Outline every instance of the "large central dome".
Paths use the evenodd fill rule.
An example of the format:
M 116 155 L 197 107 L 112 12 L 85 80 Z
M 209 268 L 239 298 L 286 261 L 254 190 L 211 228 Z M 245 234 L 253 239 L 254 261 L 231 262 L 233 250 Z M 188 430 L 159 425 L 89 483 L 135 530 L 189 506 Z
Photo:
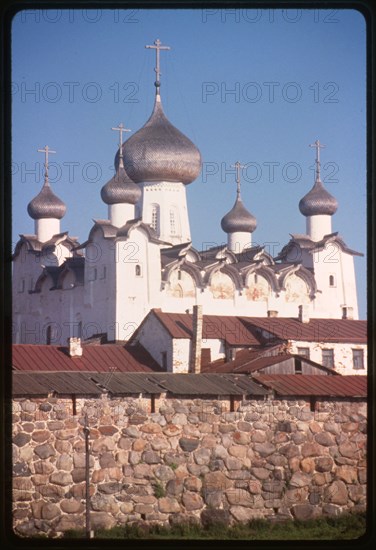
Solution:
M 153 112 L 151 116 L 144 126 L 127 140 L 122 147 L 125 169 L 130 178 L 137 183 L 142 182 L 155 182 L 160 181 L 190 183 L 197 178 L 201 169 L 201 156 L 197 147 L 182 133 L 169 122 L 164 113 L 159 95 L 157 95 Z M 115 158 L 115 166 L 117 170 L 119 160 L 119 151 Z

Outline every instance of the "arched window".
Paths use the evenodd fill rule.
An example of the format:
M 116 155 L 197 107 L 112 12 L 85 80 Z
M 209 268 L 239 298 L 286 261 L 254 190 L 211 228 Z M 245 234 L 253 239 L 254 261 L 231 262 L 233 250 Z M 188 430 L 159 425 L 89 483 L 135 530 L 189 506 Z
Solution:
M 151 207 L 151 225 L 156 232 L 159 233 L 159 226 L 160 212 L 159 205 L 157 204 L 152 204 Z
M 135 267 L 135 275 L 138 277 L 142 276 L 141 275 L 141 267 L 138 263 Z
M 335 285 L 335 280 L 334 275 L 330 275 L 329 278 L 329 285 L 330 287 L 334 287 Z

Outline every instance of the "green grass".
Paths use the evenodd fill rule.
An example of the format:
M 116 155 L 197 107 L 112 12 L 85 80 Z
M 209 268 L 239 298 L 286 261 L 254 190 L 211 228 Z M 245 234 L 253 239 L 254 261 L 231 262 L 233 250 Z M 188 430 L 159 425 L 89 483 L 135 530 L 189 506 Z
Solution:
M 200 526 L 192 525 L 182 525 L 171 527 L 164 527 L 156 525 L 148 527 L 144 524 L 119 526 L 108 530 L 99 530 L 95 532 L 95 538 L 120 539 L 155 539 L 231 540 L 347 540 L 356 539 L 365 534 L 366 526 L 366 519 L 365 514 L 354 514 L 333 518 L 327 517 L 305 521 L 287 521 L 279 523 L 274 523 L 267 520 L 254 520 L 247 524 L 238 524 L 232 527 L 221 525 L 212 526 L 206 529 Z M 64 536 L 68 538 L 84 538 L 84 531 L 67 531 Z

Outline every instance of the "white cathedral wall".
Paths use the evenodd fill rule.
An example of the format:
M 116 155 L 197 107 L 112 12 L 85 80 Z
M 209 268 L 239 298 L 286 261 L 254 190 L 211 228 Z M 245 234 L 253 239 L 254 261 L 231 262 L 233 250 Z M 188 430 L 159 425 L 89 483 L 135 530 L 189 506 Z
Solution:
M 358 320 L 358 311 L 355 274 L 353 256 L 343 252 L 339 246 L 335 243 L 328 243 L 327 247 L 323 250 L 314 254 L 314 272 L 318 291 L 313 306 L 313 316 L 317 317 L 334 318 L 342 318 L 342 307 L 353 307 L 353 318 Z
M 83 291 L 83 300 L 81 308 L 75 306 L 75 311 L 70 314 L 72 319 L 76 315 L 80 315 L 82 319 L 83 331 L 83 338 L 86 339 L 95 334 L 102 333 L 106 333 L 109 340 L 113 340 L 117 339 L 118 332 L 115 321 L 115 301 L 116 297 L 115 280 L 116 251 L 113 241 L 105 239 L 101 236 L 101 231 L 99 230 L 94 234 L 92 242 L 86 247 L 85 276 L 85 285 Z
M 178 244 L 191 241 L 190 229 L 187 206 L 185 185 L 180 182 L 145 182 L 140 184 L 143 190 L 140 206 L 142 214 L 143 223 L 152 224 L 152 213 L 153 205 L 158 205 L 159 209 L 159 226 L 157 232 L 161 240 L 164 240 L 172 244 Z M 170 213 L 171 209 L 175 214 L 175 232 L 172 231 Z
M 115 320 L 120 340 L 128 340 L 133 333 L 139 326 L 144 318 L 151 309 L 159 306 L 161 274 L 159 248 L 157 244 L 149 242 L 145 231 L 141 228 L 135 228 L 127 239 L 120 240 L 116 243 L 117 249 L 116 274 L 116 305 Z
M 297 341 L 291 341 L 290 344 L 289 352 L 294 354 L 298 353 L 298 348 L 309 348 L 310 352 L 310 359 L 315 362 L 322 364 L 322 353 L 323 349 L 330 349 L 334 350 L 334 362 L 335 370 L 342 375 L 363 375 L 367 373 L 367 344 L 354 344 L 332 343 Z M 364 358 L 364 369 L 353 369 L 353 350 L 363 350 Z

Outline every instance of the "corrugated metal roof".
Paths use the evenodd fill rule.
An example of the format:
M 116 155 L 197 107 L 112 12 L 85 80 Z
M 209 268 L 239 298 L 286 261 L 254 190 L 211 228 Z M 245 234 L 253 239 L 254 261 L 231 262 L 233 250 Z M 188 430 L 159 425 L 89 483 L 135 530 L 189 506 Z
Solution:
M 202 335 L 203 339 L 220 339 L 225 340 L 227 344 L 234 346 L 252 346 L 260 344 L 259 340 L 255 337 L 251 329 L 246 328 L 240 317 L 233 316 L 203 315 L 203 331 Z M 169 313 L 158 310 L 153 310 L 153 312 L 173 338 L 192 338 L 192 314 Z
M 280 396 L 313 396 L 336 397 L 367 397 L 367 376 L 360 375 L 336 376 L 295 375 L 268 375 L 260 374 L 255 376 L 255 380 L 261 383 L 265 386 L 273 390 Z
M 83 395 L 99 395 L 103 392 L 109 392 L 114 395 L 139 394 L 158 394 L 167 392 L 172 395 L 209 395 L 213 396 L 234 395 L 246 395 L 263 396 L 270 392 L 246 375 L 197 374 L 147 373 L 103 373 L 91 372 L 37 373 L 13 372 L 13 395 L 46 395 L 53 392 L 66 395 L 70 394 Z
M 45 373 L 35 372 L 31 373 L 27 372 L 13 372 L 12 381 L 12 389 L 13 395 L 47 395 L 55 392 L 64 395 L 68 394 L 95 395 L 100 395 L 102 392 L 95 383 L 90 378 L 87 373 L 73 372 L 51 372 Z
M 311 318 L 308 323 L 302 323 L 296 318 L 268 317 L 269 318 L 253 317 L 242 317 L 241 319 L 246 327 L 250 330 L 263 330 L 269 332 L 275 337 L 282 340 L 350 343 L 367 343 L 367 321 L 360 320 L 340 319 L 331 319 Z
M 208 365 L 203 369 L 205 372 L 232 373 L 242 373 L 242 374 L 255 372 L 263 369 L 269 366 L 275 365 L 290 359 L 298 358 L 302 361 L 307 363 L 312 366 L 331 375 L 338 375 L 338 373 L 332 369 L 319 364 L 305 357 L 294 354 L 279 353 L 279 354 L 271 353 L 272 349 L 276 350 L 280 346 L 273 346 L 269 352 L 264 350 L 241 350 L 237 352 L 235 360 L 221 363 L 218 361 Z
M 113 344 L 83 346 L 83 356 L 71 358 L 67 352 L 67 348 L 49 345 L 13 344 L 12 349 L 12 365 L 15 370 L 26 371 L 90 371 L 107 372 L 111 371 L 128 372 L 152 372 L 162 370 L 142 346 L 128 346 Z

